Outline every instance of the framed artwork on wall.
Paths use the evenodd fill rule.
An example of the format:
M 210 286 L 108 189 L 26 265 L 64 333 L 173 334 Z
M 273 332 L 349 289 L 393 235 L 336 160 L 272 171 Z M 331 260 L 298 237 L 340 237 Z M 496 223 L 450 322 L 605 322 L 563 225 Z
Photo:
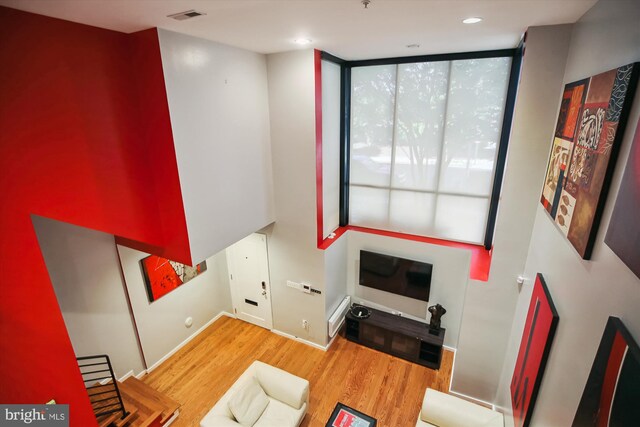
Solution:
M 630 269 L 640 279 L 640 222 L 638 218 L 640 211 L 640 119 L 636 126 L 635 134 L 614 207 L 605 238 L 605 242 L 613 251 Z
M 514 425 L 518 427 L 528 426 L 530 422 L 539 389 L 559 318 L 545 282 L 541 274 L 537 274 L 529 307 L 510 388 Z
M 577 410 L 572 425 L 580 427 L 636 426 L 640 417 L 640 348 L 620 319 L 616 317 L 609 317 Z
M 559 229 L 566 237 L 583 259 L 590 259 L 598 227 L 627 119 L 637 83 L 640 67 L 638 63 L 630 64 L 566 85 L 564 91 L 541 196 L 541 203 Z
M 192 267 L 184 264 L 173 261 L 154 255 L 150 255 L 140 261 L 148 297 L 150 303 L 155 301 L 165 295 L 207 270 L 206 260 Z

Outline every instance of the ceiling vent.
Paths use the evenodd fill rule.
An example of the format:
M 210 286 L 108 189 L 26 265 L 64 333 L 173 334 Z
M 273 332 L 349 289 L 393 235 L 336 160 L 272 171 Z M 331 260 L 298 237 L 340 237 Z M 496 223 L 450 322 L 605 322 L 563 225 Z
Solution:
M 177 20 L 181 21 L 203 15 L 206 15 L 206 13 L 200 12 L 193 10 L 189 10 L 187 11 L 169 15 L 167 17 Z

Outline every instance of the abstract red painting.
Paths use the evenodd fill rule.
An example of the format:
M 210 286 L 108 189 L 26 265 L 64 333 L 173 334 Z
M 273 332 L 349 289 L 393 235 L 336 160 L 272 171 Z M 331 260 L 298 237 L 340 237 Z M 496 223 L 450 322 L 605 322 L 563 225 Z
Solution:
M 635 135 L 622 179 L 605 239 L 605 242 L 613 251 L 629 268 L 640 279 L 640 223 L 639 219 L 640 207 L 640 119 L 636 128 Z
M 640 358 L 640 348 L 620 319 L 616 317 L 609 317 L 577 410 L 573 422 L 572 427 L 602 427 L 637 426 L 640 419 Z
M 535 402 L 542 379 L 545 367 L 559 318 L 556 310 L 542 275 L 538 274 L 535 281 L 518 355 L 510 388 L 514 423 L 516 427 L 528 426 L 531 420 Z
M 206 261 L 205 261 L 193 267 L 153 255 L 151 255 L 140 261 L 142 269 L 149 300 L 151 302 L 155 301 L 165 295 L 207 270 Z
M 630 64 L 566 85 L 564 91 L 541 196 L 541 203 L 561 232 L 585 260 L 590 258 L 611 179 L 638 78 L 640 67 L 636 64 Z

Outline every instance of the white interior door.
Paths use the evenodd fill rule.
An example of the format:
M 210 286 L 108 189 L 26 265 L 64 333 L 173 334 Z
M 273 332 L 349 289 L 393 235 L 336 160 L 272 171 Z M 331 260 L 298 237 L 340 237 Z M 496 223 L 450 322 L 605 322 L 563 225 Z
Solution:
M 266 235 L 255 233 L 226 249 L 231 282 L 231 293 L 235 314 L 240 319 L 268 329 L 273 328 L 271 300 L 268 261 Z

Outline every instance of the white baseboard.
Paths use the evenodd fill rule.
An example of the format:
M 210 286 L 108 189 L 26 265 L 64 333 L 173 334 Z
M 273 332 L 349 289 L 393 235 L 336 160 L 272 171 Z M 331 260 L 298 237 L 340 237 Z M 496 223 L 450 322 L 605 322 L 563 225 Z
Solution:
M 147 370 L 144 370 L 139 373 L 135 375 L 135 378 L 140 379 L 144 377 L 147 373 Z
M 200 328 L 160 359 L 147 369 L 146 373 L 150 373 L 154 370 L 179 350 L 221 317 L 225 316 L 234 318 L 235 316 L 225 311 L 222 311 L 206 323 Z
M 132 376 L 134 376 L 134 371 L 132 370 L 131 370 L 125 374 L 125 375 L 118 379 L 119 382 L 123 382 L 127 379 Z
M 456 349 L 448 347 L 443 345 L 443 348 L 447 348 L 446 349 L 454 352 L 454 358 L 453 358 L 451 371 L 450 380 L 448 387 L 449 392 L 452 393 L 451 387 L 455 369 L 456 355 Z
M 475 398 L 467 395 L 450 390 L 449 394 L 463 398 L 472 402 L 475 402 L 483 406 L 487 406 L 491 408 L 491 409 L 495 411 L 496 409 L 494 404 Z
M 324 351 L 327 351 L 328 347 L 329 346 L 323 346 L 319 344 L 312 342 L 296 336 L 280 331 L 276 329 L 273 329 L 270 331 L 276 334 L 305 344 Z
M 331 346 L 338 336 L 339 334 L 339 330 L 330 340 L 325 349 L 326 352 Z

